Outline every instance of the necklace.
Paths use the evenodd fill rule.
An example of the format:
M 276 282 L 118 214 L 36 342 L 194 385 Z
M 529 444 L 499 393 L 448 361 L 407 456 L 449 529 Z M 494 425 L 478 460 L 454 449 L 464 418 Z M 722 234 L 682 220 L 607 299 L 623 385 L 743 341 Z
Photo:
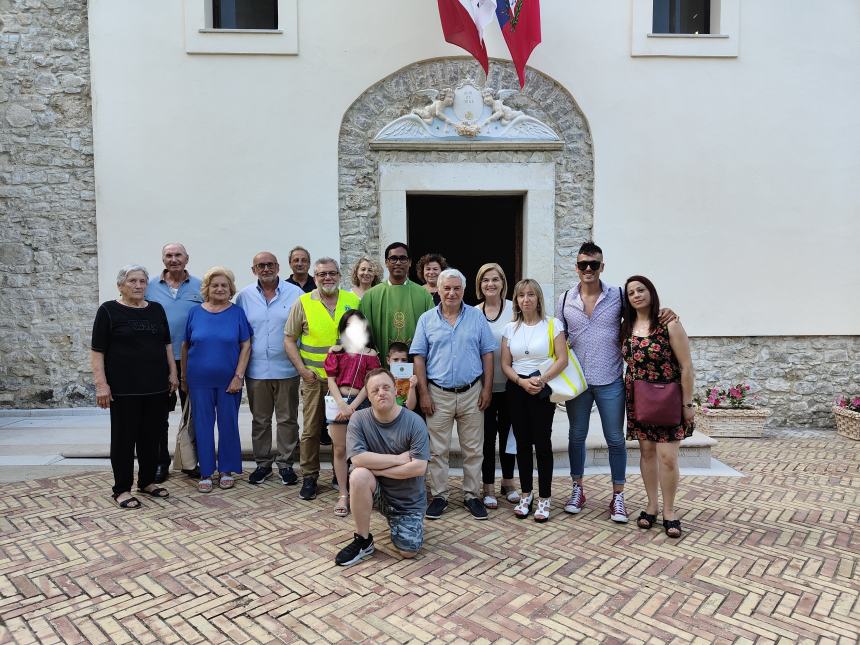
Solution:
M 532 338 L 535 332 L 535 329 L 539 323 L 535 323 L 535 325 L 527 325 L 524 320 L 523 324 L 528 328 L 530 332 L 528 337 L 525 342 L 525 348 L 524 355 L 530 355 L 530 346 Z
M 121 304 L 127 307 L 134 308 L 142 308 L 146 306 L 145 301 L 141 301 L 141 303 L 139 304 L 135 304 L 126 302 L 123 298 L 119 298 L 118 301 Z

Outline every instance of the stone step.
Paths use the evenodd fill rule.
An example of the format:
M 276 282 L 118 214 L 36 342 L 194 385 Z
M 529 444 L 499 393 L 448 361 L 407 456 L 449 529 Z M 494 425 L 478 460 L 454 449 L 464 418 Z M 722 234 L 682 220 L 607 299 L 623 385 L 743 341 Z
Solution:
M 680 468 L 710 469 L 712 465 L 711 456 L 711 447 L 717 444 L 717 440 L 695 431 L 693 436 L 681 442 L 679 461 Z M 599 416 L 595 408 L 591 416 L 588 436 L 586 442 L 586 467 L 609 467 L 608 450 L 603 434 Z M 554 417 L 552 437 L 555 470 L 569 470 L 568 444 L 568 420 L 564 409 L 558 408 Z M 100 445 L 80 445 L 59 450 L 62 457 L 71 459 L 104 458 L 109 457 L 109 446 L 106 442 Z M 240 413 L 240 435 L 244 460 L 253 461 L 250 432 L 250 415 L 244 405 Z M 452 438 L 452 445 L 448 463 L 452 469 L 462 468 L 462 457 L 455 426 Z M 626 445 L 628 454 L 628 466 L 639 466 L 639 446 L 637 441 L 627 441 Z M 179 421 L 178 411 L 171 414 L 169 445 L 172 454 L 175 444 L 175 436 Z M 321 446 L 322 462 L 330 462 L 331 447 Z M 100 425 L 107 428 L 110 423 L 105 413 L 98 420 Z M 66 419 L 64 423 L 73 425 L 79 419 Z M 106 432 L 101 432 L 102 437 L 106 436 Z
M 684 468 L 696 468 L 707 469 L 711 468 L 711 449 L 718 441 L 695 430 L 692 436 L 682 441 L 679 453 L 679 467 Z M 590 418 L 589 431 L 586 441 L 586 467 L 609 467 L 608 449 L 596 407 Z M 554 416 L 552 435 L 554 470 L 569 470 L 568 442 L 569 424 L 566 413 L 560 407 Z M 462 456 L 455 428 L 453 435 L 449 464 L 451 468 L 462 468 Z M 639 466 L 639 441 L 626 441 L 627 457 L 628 464 Z

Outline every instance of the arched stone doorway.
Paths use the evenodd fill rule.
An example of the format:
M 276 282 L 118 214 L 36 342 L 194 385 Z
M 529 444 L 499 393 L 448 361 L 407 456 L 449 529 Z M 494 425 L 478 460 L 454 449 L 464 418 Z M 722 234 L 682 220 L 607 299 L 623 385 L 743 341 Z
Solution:
M 502 150 L 485 149 L 480 146 L 451 146 L 443 143 L 418 150 L 373 149 L 370 142 L 386 124 L 427 102 L 416 93 L 425 88 L 452 87 L 469 78 L 482 85 L 483 71 L 472 58 L 458 57 L 423 61 L 404 67 L 371 86 L 346 110 L 339 133 L 339 212 L 341 255 L 346 274 L 360 255 L 381 256 L 381 250 L 389 241 L 405 238 L 406 195 L 414 190 L 444 194 L 522 194 L 524 203 L 523 273 L 557 292 L 569 285 L 575 277 L 573 259 L 580 244 L 592 236 L 594 167 L 592 142 L 587 120 L 571 94 L 555 80 L 530 68 L 525 89 L 505 101 L 508 105 L 551 126 L 563 141 L 560 149 L 550 150 L 521 145 Z M 494 88 L 517 88 L 519 83 L 511 63 L 493 59 L 485 85 Z M 445 173 L 448 164 L 459 165 Z M 493 171 L 503 169 L 504 175 Z

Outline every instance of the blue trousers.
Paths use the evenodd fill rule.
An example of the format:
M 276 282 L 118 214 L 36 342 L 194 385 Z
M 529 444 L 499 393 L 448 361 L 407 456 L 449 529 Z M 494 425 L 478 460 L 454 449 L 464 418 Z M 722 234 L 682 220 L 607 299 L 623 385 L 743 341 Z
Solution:
M 226 392 L 224 388 L 202 388 L 190 387 L 189 392 L 201 478 L 209 478 L 216 469 L 216 456 L 214 430 L 217 417 L 218 433 L 217 470 L 221 474 L 242 472 L 241 448 L 238 423 L 238 414 L 241 401 L 241 392 L 231 394 Z
M 613 484 L 625 484 L 626 462 L 626 451 L 624 431 L 625 399 L 625 390 L 623 377 L 619 377 L 615 382 L 603 385 L 589 385 L 586 391 L 574 399 L 567 402 L 566 407 L 569 420 L 569 455 L 571 476 L 575 479 L 583 477 L 586 453 L 585 442 L 588 434 L 592 405 L 596 403 L 608 448 L 611 475 Z

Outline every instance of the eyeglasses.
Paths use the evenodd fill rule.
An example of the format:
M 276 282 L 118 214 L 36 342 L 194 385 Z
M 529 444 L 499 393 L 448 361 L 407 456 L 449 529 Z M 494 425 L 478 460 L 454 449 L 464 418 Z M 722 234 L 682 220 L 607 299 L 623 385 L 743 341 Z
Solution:
M 580 271 L 584 271 L 589 267 L 592 271 L 596 271 L 601 267 L 602 261 L 592 260 L 590 261 L 577 261 L 576 266 Z
M 385 260 L 394 264 L 399 263 L 403 264 L 409 262 L 409 257 L 405 255 L 391 255 Z
M 336 277 L 340 274 L 339 273 L 338 271 L 321 271 L 323 272 L 319 272 L 315 273 L 315 276 L 319 278 Z
M 274 268 L 279 265 L 275 262 L 268 262 L 264 263 L 257 263 L 255 266 L 256 269 L 261 271 L 264 270 L 274 269 Z

